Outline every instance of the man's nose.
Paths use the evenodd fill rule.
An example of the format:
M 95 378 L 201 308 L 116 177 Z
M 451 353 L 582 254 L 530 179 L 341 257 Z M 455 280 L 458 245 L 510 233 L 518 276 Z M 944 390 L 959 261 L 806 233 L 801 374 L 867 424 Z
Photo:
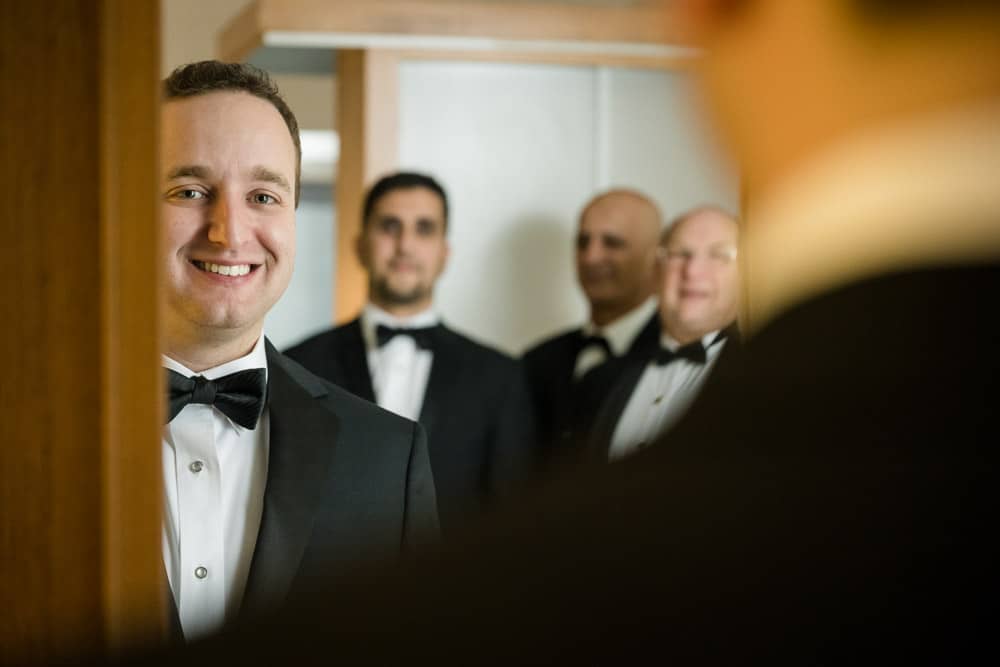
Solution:
M 397 252 L 408 255 L 413 248 L 417 240 L 417 235 L 415 231 L 404 226 L 401 228 L 396 236 L 396 240 Z
M 693 253 L 684 260 L 683 269 L 683 274 L 685 277 L 702 275 L 709 269 L 710 261 L 706 255 L 701 253 Z
M 210 210 L 208 237 L 210 242 L 228 248 L 237 248 L 242 241 L 244 234 L 244 226 L 243 212 L 240 204 L 220 195 Z

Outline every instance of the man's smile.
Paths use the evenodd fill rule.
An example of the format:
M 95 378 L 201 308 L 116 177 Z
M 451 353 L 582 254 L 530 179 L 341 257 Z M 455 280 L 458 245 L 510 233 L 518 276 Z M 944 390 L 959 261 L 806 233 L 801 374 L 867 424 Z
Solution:
M 261 265 L 248 263 L 240 264 L 221 264 L 199 260 L 190 260 L 191 264 L 198 269 L 203 272 L 221 276 L 238 278 L 245 276 L 256 270 Z

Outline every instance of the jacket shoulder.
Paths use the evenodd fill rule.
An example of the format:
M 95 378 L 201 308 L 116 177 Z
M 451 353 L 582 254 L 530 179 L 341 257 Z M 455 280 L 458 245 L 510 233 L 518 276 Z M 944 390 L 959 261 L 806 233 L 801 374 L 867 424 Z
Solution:
M 467 335 L 458 332 L 446 326 L 442 326 L 440 332 L 440 343 L 446 345 L 455 353 L 472 364 L 480 365 L 484 364 L 495 367 L 515 367 L 518 363 L 512 356 L 490 345 L 478 341 Z
M 523 357 L 524 361 L 529 364 L 537 363 L 554 354 L 570 348 L 574 339 L 580 334 L 581 328 L 573 328 L 554 335 L 541 341 L 528 349 L 524 352 Z
M 348 323 L 331 328 L 309 337 L 297 344 L 283 351 L 286 356 L 299 361 L 307 362 L 316 355 L 329 355 L 330 350 L 345 344 L 353 338 L 360 336 L 360 321 L 356 319 Z
M 416 423 L 382 408 L 313 373 L 289 355 L 279 353 L 269 361 L 278 363 L 295 381 L 306 389 L 313 397 L 318 399 L 339 418 L 350 423 L 358 423 L 367 426 L 374 425 L 383 433 L 387 430 L 410 438 Z

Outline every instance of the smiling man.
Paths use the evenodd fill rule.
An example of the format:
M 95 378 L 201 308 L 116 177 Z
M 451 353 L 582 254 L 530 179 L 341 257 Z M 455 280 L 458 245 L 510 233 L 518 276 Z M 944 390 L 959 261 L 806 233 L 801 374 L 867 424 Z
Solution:
M 635 361 L 624 369 L 600 410 L 590 436 L 591 448 L 613 460 L 621 458 L 653 442 L 684 414 L 708 378 L 724 347 L 735 338 L 739 287 L 737 259 L 738 223 L 732 216 L 717 208 L 703 206 L 682 215 L 663 232 L 658 255 L 659 313 L 661 325 L 660 347 L 649 360 Z M 597 370 L 596 382 L 608 381 Z
M 317 378 L 278 353 L 262 334 L 265 315 L 284 292 L 292 273 L 295 251 L 295 210 L 298 198 L 300 151 L 296 119 L 265 73 L 250 66 L 207 61 L 178 68 L 165 80 L 162 113 L 161 172 L 165 309 L 163 362 L 170 382 L 169 422 L 163 428 L 164 491 L 163 559 L 175 606 L 173 631 L 187 639 L 201 637 L 244 615 L 265 611 L 318 576 L 328 576 L 366 559 L 393 557 L 412 544 L 437 537 L 434 487 L 423 431 L 415 424 L 377 408 Z
M 427 431 L 443 532 L 446 537 L 530 473 L 535 443 L 533 417 L 526 386 L 519 364 L 501 353 L 476 342 L 444 325 L 434 305 L 434 288 L 451 252 L 446 235 L 449 217 L 446 192 L 434 179 L 422 174 L 403 172 L 385 176 L 371 187 L 363 204 L 363 230 L 357 242 L 357 253 L 369 277 L 369 302 L 356 320 L 313 337 L 286 352 L 315 373 L 380 406 L 421 423 Z

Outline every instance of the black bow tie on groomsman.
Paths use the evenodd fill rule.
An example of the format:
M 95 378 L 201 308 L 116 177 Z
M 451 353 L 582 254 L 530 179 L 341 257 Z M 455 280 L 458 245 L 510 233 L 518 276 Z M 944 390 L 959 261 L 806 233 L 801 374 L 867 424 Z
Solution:
M 382 347 L 397 335 L 402 335 L 412 337 L 418 348 L 427 349 L 432 349 L 432 334 L 436 327 L 412 328 L 407 328 L 403 327 L 399 328 L 392 327 L 382 324 L 378 324 L 375 331 L 377 347 Z
M 707 363 L 707 349 L 700 339 L 672 351 L 666 348 L 660 347 L 653 360 L 656 365 L 660 366 L 668 364 L 677 359 L 686 359 L 692 363 L 703 364 Z M 731 325 L 720 331 L 707 347 L 710 348 L 730 336 L 736 336 L 735 325 Z
M 214 406 L 235 423 L 247 429 L 254 430 L 263 410 L 266 387 L 266 373 L 263 367 L 236 372 L 210 381 L 202 376 L 187 377 L 171 370 L 167 369 L 169 388 L 169 409 L 168 422 L 174 419 L 187 404 L 204 404 Z

